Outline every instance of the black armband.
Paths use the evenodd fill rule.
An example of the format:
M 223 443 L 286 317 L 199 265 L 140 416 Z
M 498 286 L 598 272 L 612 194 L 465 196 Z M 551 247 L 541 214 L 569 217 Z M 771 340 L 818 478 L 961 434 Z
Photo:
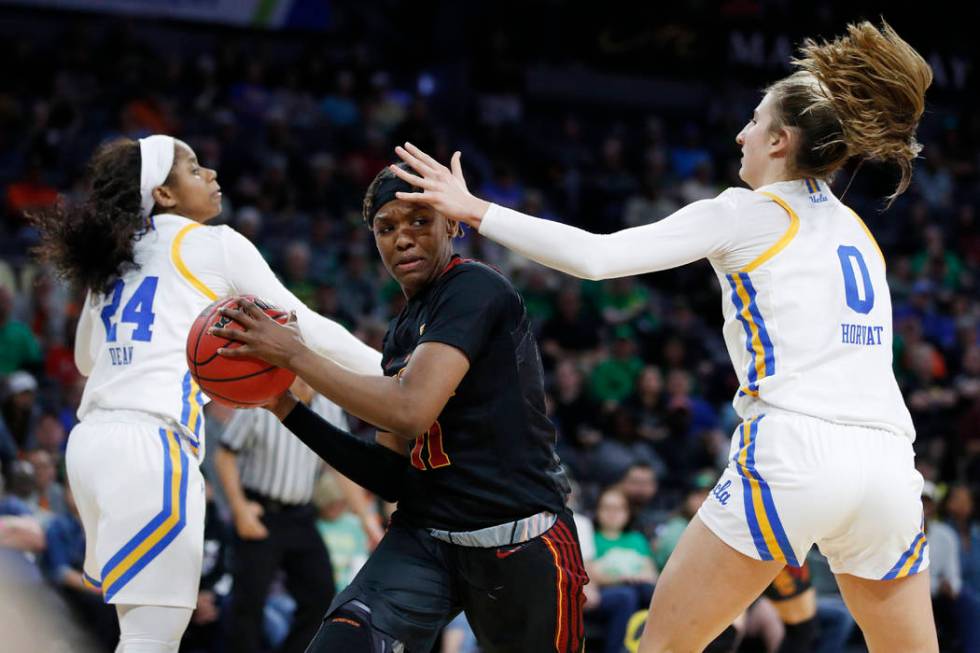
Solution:
M 397 502 L 400 496 L 405 474 L 409 467 L 408 459 L 376 443 L 364 441 L 334 426 L 315 413 L 299 401 L 291 412 L 281 421 L 284 425 L 321 458 L 345 476 L 389 502 Z

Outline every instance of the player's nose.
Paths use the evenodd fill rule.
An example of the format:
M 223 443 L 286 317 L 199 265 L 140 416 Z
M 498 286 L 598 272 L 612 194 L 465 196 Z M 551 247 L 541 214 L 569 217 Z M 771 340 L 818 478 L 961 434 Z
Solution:
M 413 246 L 415 242 L 411 229 L 406 226 L 398 229 L 395 242 L 396 248 L 403 250 L 407 249 Z

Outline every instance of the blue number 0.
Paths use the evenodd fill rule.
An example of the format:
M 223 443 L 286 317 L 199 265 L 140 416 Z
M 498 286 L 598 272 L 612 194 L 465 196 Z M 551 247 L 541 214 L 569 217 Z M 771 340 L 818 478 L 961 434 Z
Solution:
M 121 322 L 137 324 L 132 334 L 132 339 L 138 341 L 150 341 L 152 337 L 151 328 L 155 318 L 152 308 L 159 277 L 149 276 L 144 278 L 122 310 Z M 113 288 L 112 297 L 109 304 L 104 307 L 101 313 L 101 317 L 106 330 L 106 338 L 108 342 L 115 342 L 117 338 L 117 325 L 112 322 L 112 318 L 118 309 L 124 286 L 123 280 L 117 280 Z
M 840 262 L 844 280 L 846 300 L 847 305 L 856 312 L 866 314 L 870 312 L 874 305 L 874 291 L 866 264 L 860 251 L 854 246 L 840 245 L 837 251 Z M 860 288 L 855 274 L 855 264 L 861 276 Z

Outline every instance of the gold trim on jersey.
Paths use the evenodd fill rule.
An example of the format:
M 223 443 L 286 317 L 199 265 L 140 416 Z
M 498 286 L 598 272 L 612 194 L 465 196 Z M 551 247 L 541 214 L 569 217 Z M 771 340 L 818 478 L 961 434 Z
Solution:
M 774 194 L 763 191 L 756 191 L 766 196 L 775 202 L 785 210 L 789 215 L 791 223 L 788 229 L 778 241 L 754 260 L 740 270 L 740 272 L 752 272 L 766 262 L 775 256 L 787 246 L 798 233 L 800 222 L 798 216 L 788 203 L 780 197 Z
M 187 233 L 194 229 L 203 226 L 198 223 L 192 223 L 182 227 L 174 238 L 171 248 L 171 259 L 180 274 L 197 290 L 206 297 L 212 301 L 218 299 L 218 295 L 209 288 L 188 269 L 181 256 L 180 251 L 180 247 L 183 239 Z
M 854 210 L 845 205 L 845 208 L 847 208 L 855 218 L 860 226 L 866 234 L 878 253 L 884 265 L 887 265 L 883 253 L 874 237 L 864 222 Z

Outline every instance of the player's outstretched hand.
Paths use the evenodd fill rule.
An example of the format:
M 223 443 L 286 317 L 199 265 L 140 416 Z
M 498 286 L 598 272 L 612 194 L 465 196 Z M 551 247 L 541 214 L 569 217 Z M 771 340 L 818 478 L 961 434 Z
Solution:
M 291 314 L 289 320 L 284 324 L 279 324 L 252 301 L 242 301 L 238 309 L 230 308 L 221 308 L 221 314 L 238 323 L 243 329 L 234 329 L 213 327 L 208 331 L 215 336 L 240 343 L 239 347 L 222 347 L 217 350 L 218 354 L 230 358 L 255 357 L 282 368 L 291 369 L 291 362 L 307 349 L 297 326 L 295 314 Z
M 438 162 L 430 156 L 407 141 L 404 147 L 395 147 L 396 154 L 416 172 L 413 174 L 394 165 L 390 166 L 390 170 L 405 182 L 423 189 L 422 193 L 396 192 L 397 199 L 415 203 L 422 203 L 432 207 L 449 218 L 463 222 L 474 228 L 478 229 L 483 216 L 489 207 L 489 203 L 474 196 L 469 192 L 461 168 L 461 153 L 458 151 L 453 154 L 451 161 L 451 170 Z

